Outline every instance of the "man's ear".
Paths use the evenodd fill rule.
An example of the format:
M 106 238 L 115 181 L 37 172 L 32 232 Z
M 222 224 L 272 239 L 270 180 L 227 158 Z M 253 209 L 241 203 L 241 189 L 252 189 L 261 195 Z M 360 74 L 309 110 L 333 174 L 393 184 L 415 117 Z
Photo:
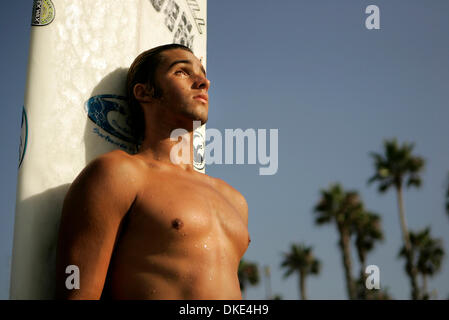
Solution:
M 151 102 L 151 101 L 153 98 L 153 94 L 154 88 L 151 88 L 151 90 L 148 89 L 147 85 L 140 83 L 136 83 L 133 89 L 133 91 L 134 95 L 137 101 L 142 102 Z

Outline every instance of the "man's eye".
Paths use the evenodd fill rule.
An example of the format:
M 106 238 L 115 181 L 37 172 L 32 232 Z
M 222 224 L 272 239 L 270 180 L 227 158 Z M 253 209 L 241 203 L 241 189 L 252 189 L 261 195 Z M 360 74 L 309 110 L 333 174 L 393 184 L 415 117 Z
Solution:
M 182 70 L 178 70 L 174 73 L 177 74 L 187 75 L 188 74 L 184 71 Z

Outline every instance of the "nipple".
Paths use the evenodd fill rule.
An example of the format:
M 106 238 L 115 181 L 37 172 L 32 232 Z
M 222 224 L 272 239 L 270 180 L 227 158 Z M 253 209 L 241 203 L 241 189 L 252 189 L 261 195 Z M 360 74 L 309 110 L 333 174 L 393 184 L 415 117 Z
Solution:
M 183 226 L 183 222 L 179 219 L 177 218 L 173 220 L 172 223 L 172 227 L 176 229 L 177 230 L 181 229 Z

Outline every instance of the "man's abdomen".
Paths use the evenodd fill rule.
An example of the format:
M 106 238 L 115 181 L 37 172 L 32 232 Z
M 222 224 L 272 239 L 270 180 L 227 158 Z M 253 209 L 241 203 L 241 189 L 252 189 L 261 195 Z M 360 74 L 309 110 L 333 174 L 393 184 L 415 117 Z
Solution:
M 111 263 L 106 284 L 107 296 L 113 299 L 231 299 L 242 299 L 237 274 L 237 263 L 231 260 L 220 262 L 220 258 L 214 257 L 212 262 L 210 256 L 203 254 L 199 256 L 193 254 L 181 258 L 167 254 L 149 257 L 141 259 L 132 254 L 125 254 L 121 256 L 117 255 Z

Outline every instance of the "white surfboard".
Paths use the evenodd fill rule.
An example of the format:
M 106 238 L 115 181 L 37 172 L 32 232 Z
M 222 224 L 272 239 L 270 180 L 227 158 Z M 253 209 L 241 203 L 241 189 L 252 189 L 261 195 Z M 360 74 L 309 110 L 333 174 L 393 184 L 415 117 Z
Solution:
M 23 112 L 11 274 L 10 299 L 52 299 L 54 295 L 54 277 L 56 244 L 63 199 L 71 183 L 87 163 L 99 155 L 119 148 L 133 154 L 137 148 L 130 138 L 125 97 L 125 82 L 127 70 L 136 56 L 143 51 L 162 44 L 179 43 L 189 46 L 206 67 L 206 13 L 208 0 L 34 0 L 26 91 Z M 194 148 L 199 152 L 195 157 L 194 167 L 203 173 L 205 163 L 201 153 L 204 148 L 205 126 L 195 131 Z

